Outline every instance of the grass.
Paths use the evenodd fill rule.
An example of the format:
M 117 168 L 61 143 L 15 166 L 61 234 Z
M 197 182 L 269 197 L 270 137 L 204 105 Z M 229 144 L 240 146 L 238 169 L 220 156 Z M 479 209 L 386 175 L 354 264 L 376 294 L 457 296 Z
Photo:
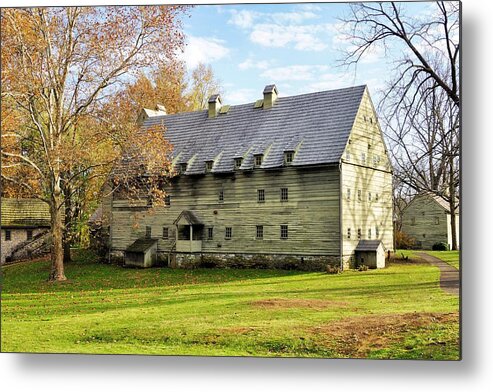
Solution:
M 417 251 L 409 250 L 396 250 L 395 254 L 397 258 L 401 258 L 403 255 L 415 260 L 419 259 L 419 256 L 414 252 L 422 252 L 438 258 L 455 268 L 458 269 L 460 268 L 459 256 L 459 251 L 439 251 L 421 250 Z
M 212 269 L 183 270 L 166 268 L 141 270 L 94 263 L 91 258 L 81 256 L 65 267 L 69 282 L 54 284 L 45 281 L 50 267 L 46 261 L 3 267 L 2 318 L 2 352 L 122 353 L 134 354 L 290 357 L 459 359 L 458 298 L 442 291 L 438 286 L 439 270 L 427 264 L 394 264 L 385 269 L 362 272 L 350 271 L 337 275 L 291 271 Z
M 460 268 L 459 257 L 459 251 L 426 251 L 427 254 L 434 256 L 444 261 L 455 268 L 458 269 Z

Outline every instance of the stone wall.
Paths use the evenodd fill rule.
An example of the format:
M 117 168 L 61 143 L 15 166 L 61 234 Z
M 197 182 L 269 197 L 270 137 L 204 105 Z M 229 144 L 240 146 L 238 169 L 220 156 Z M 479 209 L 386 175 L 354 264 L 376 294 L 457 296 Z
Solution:
M 5 263 L 7 259 L 10 260 L 13 251 L 19 247 L 23 243 L 27 241 L 27 229 L 1 229 L 1 264 Z M 27 258 L 37 255 L 36 249 L 40 245 L 37 241 L 33 241 L 33 243 L 25 248 L 25 252 L 17 251 L 15 256 L 16 259 Z M 39 235 L 48 231 L 44 228 L 38 228 L 36 229 L 32 229 L 33 233 L 33 238 L 35 238 Z M 5 239 L 5 234 L 6 230 L 10 230 L 11 234 L 11 240 L 7 241 Z

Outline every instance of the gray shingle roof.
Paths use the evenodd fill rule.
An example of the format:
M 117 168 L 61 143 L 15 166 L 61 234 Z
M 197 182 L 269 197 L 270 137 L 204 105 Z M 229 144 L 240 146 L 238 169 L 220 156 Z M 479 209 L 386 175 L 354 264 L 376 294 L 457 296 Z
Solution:
M 356 246 L 355 251 L 376 251 L 381 243 L 381 241 L 379 240 L 360 240 L 358 243 L 357 248 Z
M 204 224 L 200 218 L 192 211 L 188 210 L 183 210 L 178 217 L 174 222 L 174 224 L 175 224 L 180 221 L 181 217 L 185 218 L 190 225 L 196 225 L 203 226 Z
M 240 170 L 252 170 L 254 165 L 253 155 L 268 152 L 263 159 L 262 168 L 274 168 L 283 166 L 285 151 L 298 149 L 291 166 L 298 166 L 337 163 L 342 155 L 356 116 L 366 85 L 340 89 L 278 98 L 271 109 L 254 108 L 254 103 L 231 106 L 227 114 L 219 114 L 214 118 L 208 118 L 207 110 L 152 117 L 143 122 L 144 128 L 161 124 L 166 127 L 166 137 L 174 145 L 173 158 L 178 157 L 176 164 L 189 162 L 185 175 L 205 174 L 205 161 L 216 159 L 212 173 L 234 172 L 234 157 L 244 157 Z
M 145 252 L 154 245 L 157 241 L 157 239 L 143 238 L 139 238 L 125 249 L 128 252 L 132 252 L 136 253 Z
M 27 199 L 1 198 L 1 227 L 51 227 L 51 219 L 48 204 L 38 199 Z

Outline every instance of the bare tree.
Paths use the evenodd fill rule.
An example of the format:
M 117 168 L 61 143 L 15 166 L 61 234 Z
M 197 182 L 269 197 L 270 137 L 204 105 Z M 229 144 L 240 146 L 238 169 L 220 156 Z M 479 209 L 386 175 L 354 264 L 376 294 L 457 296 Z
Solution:
M 361 3 L 350 5 L 350 15 L 343 19 L 346 36 L 351 43 L 341 61 L 348 66 L 359 64 L 366 52 L 379 47 L 384 48 L 386 52 L 399 53 L 396 58 L 393 76 L 389 79 L 379 106 L 383 118 L 384 132 L 391 145 L 391 150 L 398 187 L 397 193 L 422 192 L 426 191 L 444 197 L 448 202 L 451 215 L 452 247 L 457 249 L 455 214 L 458 203 L 457 197 L 459 186 L 459 118 L 460 102 L 459 63 L 460 47 L 459 38 L 460 2 L 443 2 L 432 3 L 426 14 L 409 16 L 406 12 L 408 5 L 393 2 Z

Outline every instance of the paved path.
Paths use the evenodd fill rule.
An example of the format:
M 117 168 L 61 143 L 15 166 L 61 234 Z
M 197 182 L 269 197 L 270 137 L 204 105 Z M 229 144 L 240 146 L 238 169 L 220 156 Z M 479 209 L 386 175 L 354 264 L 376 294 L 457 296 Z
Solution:
M 459 295 L 460 278 L 459 271 L 455 268 L 451 266 L 443 261 L 435 257 L 422 252 L 416 252 L 417 255 L 426 261 L 440 269 L 440 287 L 448 293 L 452 294 Z

